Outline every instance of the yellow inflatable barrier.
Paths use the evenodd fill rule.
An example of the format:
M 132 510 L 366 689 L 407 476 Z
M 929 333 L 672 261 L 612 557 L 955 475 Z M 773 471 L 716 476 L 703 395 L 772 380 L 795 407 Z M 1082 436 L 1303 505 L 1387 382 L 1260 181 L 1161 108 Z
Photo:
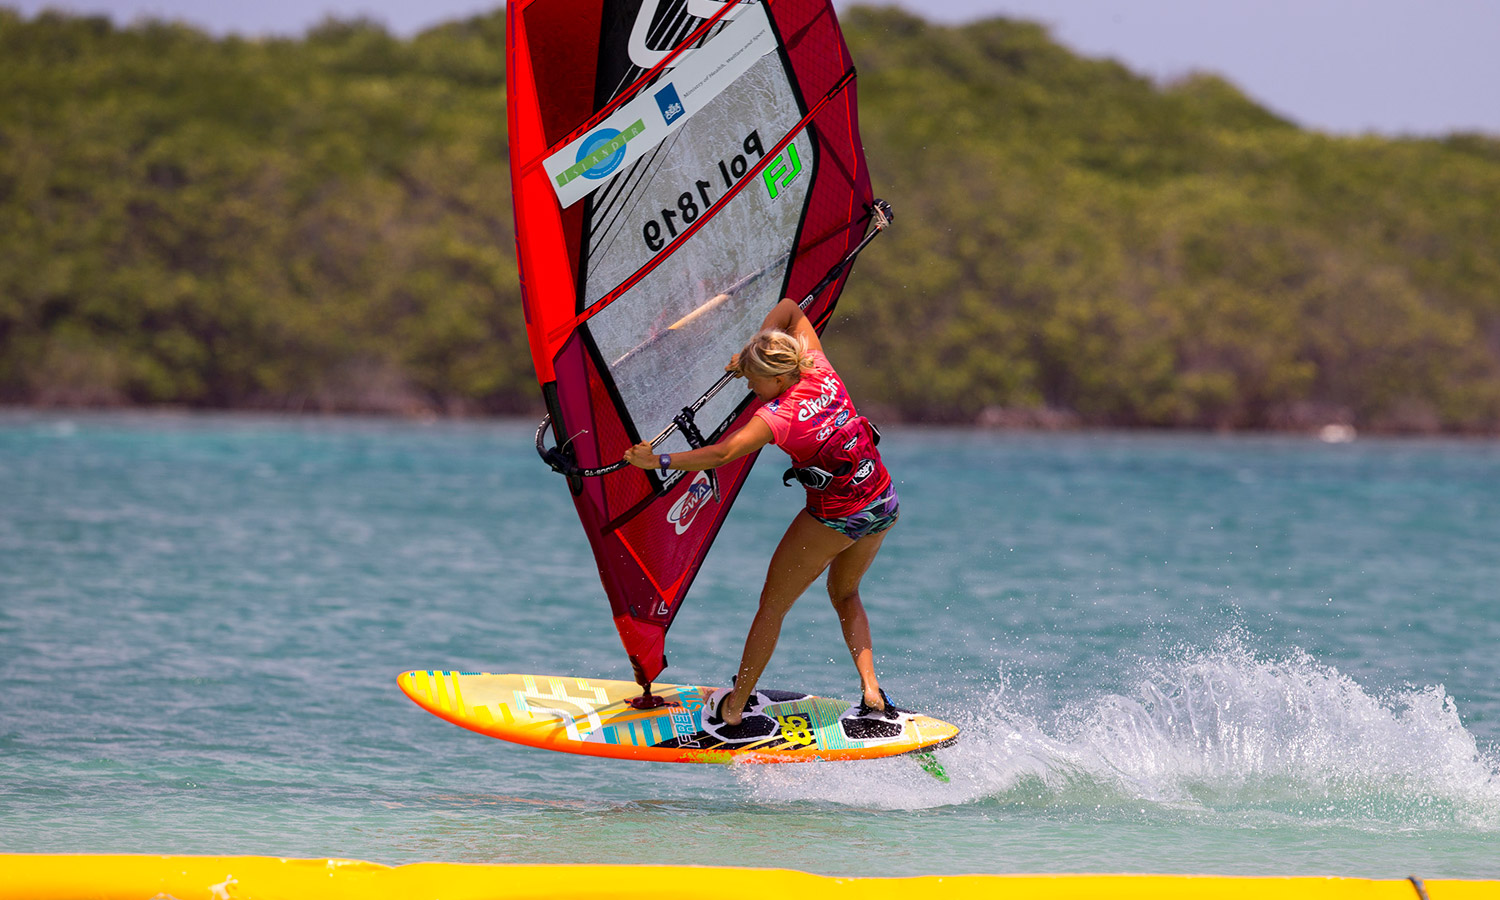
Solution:
M 1199 900 L 1203 898 L 1279 900 L 1500 900 L 1500 882 L 1387 880 L 1349 878 L 1122 875 L 976 875 L 887 878 L 836 878 L 786 870 L 719 869 L 675 866 L 554 866 L 421 863 L 393 867 L 355 860 L 123 855 L 40 855 L 0 854 L 0 900 L 346 900 L 528 900 L 544 898 L 615 898 L 649 900 L 681 895 L 706 895 L 722 900 L 774 897 L 845 898 L 864 900 L 913 900 L 917 898 L 1024 898 L 1028 900 Z

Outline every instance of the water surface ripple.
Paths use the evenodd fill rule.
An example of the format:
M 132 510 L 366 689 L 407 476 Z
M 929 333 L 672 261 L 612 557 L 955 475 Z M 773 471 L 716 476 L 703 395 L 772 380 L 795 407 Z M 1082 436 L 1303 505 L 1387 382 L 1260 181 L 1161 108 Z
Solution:
M 1035 435 L 892 428 L 883 447 L 903 497 L 903 516 L 865 585 L 884 681 L 894 698 L 962 724 L 965 739 L 940 755 L 953 780 L 942 785 L 907 758 L 866 764 L 720 768 L 607 762 L 510 746 L 457 729 L 420 711 L 396 690 L 394 675 L 412 667 L 629 676 L 567 489 L 534 458 L 530 422 L 414 424 L 381 420 L 0 413 L 0 849 L 15 852 L 135 852 L 357 857 L 382 862 L 694 863 L 792 867 L 831 875 L 1091 871 L 1500 878 L 1500 444 L 1462 440 L 1367 440 L 1328 446 L 1305 438 L 1135 434 Z M 722 682 L 733 669 L 770 551 L 799 503 L 772 452 L 751 479 L 672 631 L 668 678 Z M 855 681 L 829 604 L 814 590 L 792 611 L 765 684 L 853 697 Z

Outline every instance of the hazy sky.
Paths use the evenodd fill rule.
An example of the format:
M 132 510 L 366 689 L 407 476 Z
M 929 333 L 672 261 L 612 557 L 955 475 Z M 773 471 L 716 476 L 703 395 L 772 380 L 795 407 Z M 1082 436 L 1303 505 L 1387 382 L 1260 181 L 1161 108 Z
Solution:
M 1196 70 L 1219 72 L 1264 105 L 1306 126 L 1334 132 L 1432 135 L 1458 131 L 1481 131 L 1500 136 L 1500 0 L 926 0 L 900 0 L 934 21 L 959 22 L 993 14 L 1044 21 L 1058 40 L 1088 55 L 1116 57 L 1137 72 L 1168 78 Z M 0 0 L 28 15 L 48 7 L 109 14 L 123 24 L 144 16 L 183 20 L 217 33 L 296 35 L 326 16 L 369 16 L 404 36 L 438 22 L 494 8 L 494 0 L 59 0 Z

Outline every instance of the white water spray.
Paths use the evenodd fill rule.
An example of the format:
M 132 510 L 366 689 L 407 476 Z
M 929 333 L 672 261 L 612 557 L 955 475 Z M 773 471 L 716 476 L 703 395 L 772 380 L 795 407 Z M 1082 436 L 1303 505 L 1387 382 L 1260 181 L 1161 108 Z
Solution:
M 941 785 L 907 759 L 856 764 L 746 768 L 738 771 L 757 799 L 764 801 L 818 801 L 886 809 L 919 809 L 974 803 L 1036 807 L 1053 813 L 1111 817 L 1141 814 L 1335 823 L 1382 830 L 1431 827 L 1500 831 L 1500 764 L 1462 725 L 1456 705 L 1441 685 L 1405 689 L 1378 697 L 1335 669 L 1300 653 L 1268 660 L 1229 640 L 1223 647 L 1145 663 L 1134 688 L 1038 711 L 1005 685 L 973 700 L 972 707 L 984 712 L 952 718 L 965 731 L 958 746 L 938 754 L 952 781 Z

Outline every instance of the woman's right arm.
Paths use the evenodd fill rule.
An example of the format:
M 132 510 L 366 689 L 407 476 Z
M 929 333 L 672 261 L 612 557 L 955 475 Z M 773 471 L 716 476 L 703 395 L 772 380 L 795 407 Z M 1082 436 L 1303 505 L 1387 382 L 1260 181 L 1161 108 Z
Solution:
M 764 420 L 756 415 L 745 425 L 726 436 L 719 442 L 705 447 L 668 454 L 670 460 L 668 468 L 675 470 L 700 471 L 715 468 L 756 451 L 773 441 L 773 433 Z M 644 441 L 628 448 L 624 455 L 625 461 L 644 469 L 659 468 L 660 457 L 652 448 L 649 442 Z

